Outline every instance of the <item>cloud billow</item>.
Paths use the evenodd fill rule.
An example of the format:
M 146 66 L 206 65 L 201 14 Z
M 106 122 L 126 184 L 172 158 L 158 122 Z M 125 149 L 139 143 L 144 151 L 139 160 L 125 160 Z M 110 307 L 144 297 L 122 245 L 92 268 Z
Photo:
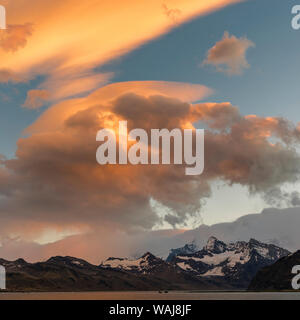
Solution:
M 93 230 L 104 227 L 124 230 L 149 230 L 162 220 L 150 204 L 151 198 L 171 210 L 166 217 L 168 223 L 172 223 L 176 226 L 182 225 L 189 216 L 199 214 L 202 202 L 211 196 L 211 183 L 221 179 L 230 185 L 238 184 L 248 187 L 250 192 L 263 195 L 273 188 L 289 182 L 297 182 L 300 174 L 300 157 L 295 148 L 300 139 L 299 128 L 283 118 L 248 116 L 242 116 L 237 108 L 228 103 L 200 103 L 194 105 L 172 97 L 139 88 L 136 83 L 121 84 L 114 84 L 114 92 L 121 92 L 117 96 L 108 94 L 109 88 L 105 87 L 84 98 L 63 101 L 47 110 L 29 130 L 30 136 L 19 139 L 16 159 L 1 159 L 0 176 L 0 192 L 2 199 L 0 207 L 0 230 L 4 235 L 13 232 L 24 236 L 37 235 L 48 227 L 61 228 L 85 228 Z M 98 166 L 95 156 L 98 144 L 95 139 L 97 131 L 103 128 L 117 129 L 119 120 L 127 120 L 129 128 L 142 128 L 146 130 L 153 128 L 193 128 L 194 123 L 200 121 L 207 125 L 205 140 L 205 172 L 200 176 L 185 176 L 185 166 L 169 165 L 148 166 L 118 165 Z M 121 90 L 126 85 L 126 91 Z
M 28 91 L 26 100 L 23 106 L 24 108 L 31 109 L 38 109 L 44 105 L 45 101 L 47 101 L 49 98 L 49 92 L 46 90 L 31 90 L 29 91 Z
M 246 58 L 246 54 L 248 49 L 255 46 L 253 42 L 249 40 L 246 37 L 238 38 L 233 35 L 231 37 L 228 32 L 225 32 L 223 38 L 219 41 L 209 50 L 207 54 L 207 58 L 203 61 L 202 65 L 211 65 L 215 66 L 217 71 L 225 73 L 229 75 L 239 75 L 243 73 L 244 69 L 249 68 L 249 64 Z
M 26 24 L 18 25 L 8 25 L 7 29 L 5 30 L 1 30 L 0 33 L 0 48 L 5 51 L 8 52 L 15 52 L 22 48 L 26 46 L 28 39 L 32 34 L 33 32 L 33 25 L 30 23 L 24 23 Z

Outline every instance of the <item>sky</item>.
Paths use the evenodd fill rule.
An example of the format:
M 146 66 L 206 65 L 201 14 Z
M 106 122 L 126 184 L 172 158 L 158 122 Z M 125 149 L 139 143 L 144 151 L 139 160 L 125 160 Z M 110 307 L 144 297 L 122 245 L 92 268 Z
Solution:
M 27 243 L 53 243 L 66 240 L 60 247 L 66 253 L 72 236 L 105 232 L 124 234 L 163 229 L 192 229 L 203 223 L 208 225 L 232 221 L 243 215 L 261 211 L 267 207 L 286 207 L 300 205 L 298 194 L 300 166 L 298 147 L 300 138 L 299 111 L 300 92 L 298 88 L 300 32 L 291 28 L 291 9 L 296 1 L 268 0 L 189 0 L 156 0 L 150 2 L 135 0 L 109 2 L 105 0 L 70 1 L 2 0 L 7 12 L 7 30 L 0 30 L 0 223 L 1 243 L 6 243 L 8 238 Z M 128 120 L 130 126 L 149 129 L 153 126 L 203 128 L 208 129 L 204 174 L 196 179 L 183 176 L 182 170 L 173 166 L 152 168 L 125 166 L 100 168 L 95 160 L 97 130 L 108 126 L 115 130 L 119 119 Z

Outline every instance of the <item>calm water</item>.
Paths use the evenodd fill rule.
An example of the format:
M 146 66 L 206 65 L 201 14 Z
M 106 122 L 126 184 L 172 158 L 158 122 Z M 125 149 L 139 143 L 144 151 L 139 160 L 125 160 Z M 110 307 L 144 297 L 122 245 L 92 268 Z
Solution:
M 58 293 L 0 293 L 0 300 L 5 300 L 9 299 L 18 300 L 53 300 L 51 299 L 60 300 L 300 300 L 300 292 L 272 293 L 259 293 L 237 292 L 179 292 L 173 291 L 168 293 L 148 292 L 94 292 Z

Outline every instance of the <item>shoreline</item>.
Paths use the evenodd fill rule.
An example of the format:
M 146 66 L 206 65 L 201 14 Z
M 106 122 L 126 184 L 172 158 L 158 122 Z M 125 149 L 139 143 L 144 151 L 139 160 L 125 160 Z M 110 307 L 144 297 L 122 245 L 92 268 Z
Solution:
M 156 291 L 115 291 L 106 292 L 102 291 L 102 292 L 30 292 L 23 293 L 19 292 L 0 292 L 0 300 L 125 300 L 193 300 L 300 300 L 300 291 L 290 292 L 249 292 L 245 291 L 223 292 L 209 292 L 171 291 L 167 293 L 159 293 Z

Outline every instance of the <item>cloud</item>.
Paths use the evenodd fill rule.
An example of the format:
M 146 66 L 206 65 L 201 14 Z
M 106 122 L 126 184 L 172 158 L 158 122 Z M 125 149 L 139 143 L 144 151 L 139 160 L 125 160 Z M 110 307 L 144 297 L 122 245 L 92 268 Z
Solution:
M 33 25 L 29 23 L 25 23 L 27 24 L 19 25 L 9 25 L 8 24 L 7 29 L 3 30 L 0 31 L 0 48 L 5 51 L 8 52 L 15 52 L 22 48 L 26 46 L 28 39 L 32 34 L 33 32 Z
M 5 68 L 25 79 L 41 76 L 46 80 L 39 85 L 38 89 L 50 91 L 50 100 L 62 99 L 89 92 L 105 84 L 110 76 L 100 71 L 100 67 L 112 60 L 128 53 L 145 43 L 166 33 L 174 27 L 162 12 L 162 0 L 145 1 L 133 0 L 126 1 L 90 0 L 85 1 L 77 0 L 42 0 L 31 0 L 29 1 L 21 1 L 17 4 L 13 1 L 8 1 L 6 8 L 7 12 L 13 13 L 8 16 L 8 22 L 11 26 L 9 33 L 2 41 L 6 49 L 0 52 L 0 70 Z M 176 0 L 171 4 L 181 12 L 180 23 L 183 23 L 197 16 L 204 15 L 232 4 L 240 2 L 240 0 L 207 0 L 203 1 L 191 0 Z M 33 34 L 30 26 L 26 24 L 20 27 L 24 20 L 31 22 L 34 27 Z M 140 19 L 141 12 L 148 13 Z M 175 16 L 169 10 L 168 15 Z M 30 34 L 30 41 L 25 42 Z
M 136 245 L 135 241 L 143 236 L 140 234 L 134 234 L 130 235 L 126 233 L 103 228 L 100 228 L 93 232 L 74 236 L 70 236 L 52 243 L 45 244 L 41 244 L 31 241 L 25 241 L 19 238 L 8 237 L 3 239 L 0 248 L 0 257 L 10 260 L 15 260 L 22 257 L 31 262 L 37 261 L 46 260 L 53 256 L 61 255 L 66 256 L 74 256 L 86 259 L 90 262 L 99 265 L 101 261 L 112 255 L 119 256 L 125 256 L 133 252 Z
M 181 234 L 173 236 L 173 244 L 171 244 L 171 248 L 175 246 L 180 242 L 179 246 L 194 240 L 201 246 L 203 246 L 208 238 L 212 235 L 228 243 L 234 241 L 249 241 L 250 237 L 263 242 L 276 244 L 291 251 L 295 251 L 299 249 L 300 236 L 299 232 L 300 216 L 300 207 L 280 209 L 272 208 L 265 209 L 260 213 L 245 215 L 230 223 L 219 223 L 211 226 L 203 225 L 196 229 L 187 231 Z M 160 250 L 157 246 L 155 250 Z
M 102 86 L 108 83 L 114 74 L 109 72 L 105 73 L 100 73 L 98 74 L 90 70 L 79 70 L 79 68 L 74 69 L 58 71 L 55 75 L 50 75 L 46 81 L 40 86 L 46 88 L 47 88 L 51 100 L 57 101 L 64 98 L 78 95 L 82 95 L 86 94 L 90 91 Z
M 1 70 L 0 68 L 0 82 L 5 83 L 12 82 L 16 83 L 25 82 L 29 80 L 30 79 L 23 76 L 25 75 L 22 75 L 18 74 L 11 70 L 6 68 L 2 68 Z
M 31 125 L 27 128 L 26 133 L 37 133 L 41 131 L 58 129 L 62 127 L 68 116 L 81 110 L 92 106 L 99 101 L 102 103 L 106 103 L 123 94 L 130 93 L 130 92 L 147 97 L 154 95 L 159 95 L 176 98 L 183 101 L 190 102 L 202 100 L 213 94 L 213 90 L 205 86 L 197 84 L 175 82 L 159 81 L 130 81 L 128 82 L 124 82 L 109 84 L 94 92 L 88 97 L 81 100 L 67 100 L 62 103 L 58 103 L 47 110 L 38 118 L 36 122 Z
M 23 106 L 24 108 L 31 109 L 38 109 L 44 105 L 44 102 L 48 100 L 49 98 L 49 92 L 46 90 L 31 90 L 29 91 L 28 91 L 26 100 Z
M 19 238 L 7 237 L 2 239 L 0 249 L 0 256 L 6 259 L 15 260 L 21 257 L 31 262 L 45 260 L 53 256 L 59 255 L 68 256 L 76 256 L 87 260 L 92 263 L 97 264 L 111 256 L 117 257 L 140 256 L 148 251 L 165 258 L 167 257 L 170 249 L 181 247 L 187 243 L 195 241 L 197 245 L 201 247 L 205 245 L 208 238 L 213 235 L 224 242 L 247 241 L 252 237 L 260 241 L 277 245 L 287 249 L 291 251 L 295 251 L 299 249 L 300 236 L 299 232 L 300 216 L 300 206 L 295 208 L 279 209 L 270 208 L 264 210 L 260 213 L 246 215 L 232 222 L 215 224 L 211 226 L 204 225 L 192 230 L 173 230 L 147 231 L 131 233 L 122 232 L 118 230 L 106 229 L 101 227 L 89 233 L 70 236 L 49 244 L 40 244 L 30 241 L 25 241 Z
M 229 75 L 240 75 L 244 69 L 249 68 L 249 65 L 246 58 L 246 54 L 248 49 L 255 46 L 253 42 L 247 39 L 246 37 L 240 38 L 235 37 L 234 35 L 230 36 L 228 32 L 225 32 L 222 40 L 218 42 L 208 51 L 206 60 L 201 64 L 206 65 L 212 65 L 216 67 L 217 71 L 225 73 Z
M 174 8 L 170 9 L 166 4 L 163 4 L 162 6 L 164 14 L 170 19 L 172 23 L 177 24 L 179 21 L 182 13 L 180 9 Z
M 282 207 L 286 206 L 289 207 L 300 206 L 300 193 L 297 191 L 287 192 L 278 187 L 274 187 L 267 191 L 264 196 L 264 201 L 265 199 L 266 203 L 274 207 Z
M 287 120 L 281 118 L 250 116 L 242 116 L 237 108 L 228 103 L 199 103 L 193 105 L 178 98 L 191 95 L 189 86 L 170 83 L 140 83 L 129 83 L 109 85 L 98 90 L 86 97 L 63 101 L 47 110 L 27 131 L 27 137 L 19 139 L 15 159 L 2 159 L 0 169 L 0 193 L 1 197 L 0 212 L 0 229 L 2 236 L 19 235 L 24 239 L 38 238 L 48 228 L 66 230 L 72 229 L 81 230 L 119 230 L 124 233 L 139 230 L 148 230 L 161 223 L 165 219 L 175 226 L 183 226 L 187 219 L 198 215 L 204 200 L 211 196 L 211 184 L 216 180 L 222 180 L 229 184 L 239 184 L 247 187 L 251 193 L 265 195 L 271 188 L 298 181 L 300 173 L 300 157 L 295 148 L 299 143 L 299 129 Z M 119 120 L 127 120 L 129 128 L 143 128 L 147 131 L 151 128 L 193 128 L 193 124 L 200 121 L 207 126 L 205 141 L 205 170 L 202 176 L 185 176 L 185 166 L 168 165 L 148 166 L 116 165 L 98 166 L 95 157 L 98 144 L 95 140 L 96 132 L 102 128 L 111 128 L 117 130 Z M 161 217 L 151 205 L 152 199 L 169 209 L 166 217 Z M 172 92 L 176 93 L 175 97 L 166 95 Z

